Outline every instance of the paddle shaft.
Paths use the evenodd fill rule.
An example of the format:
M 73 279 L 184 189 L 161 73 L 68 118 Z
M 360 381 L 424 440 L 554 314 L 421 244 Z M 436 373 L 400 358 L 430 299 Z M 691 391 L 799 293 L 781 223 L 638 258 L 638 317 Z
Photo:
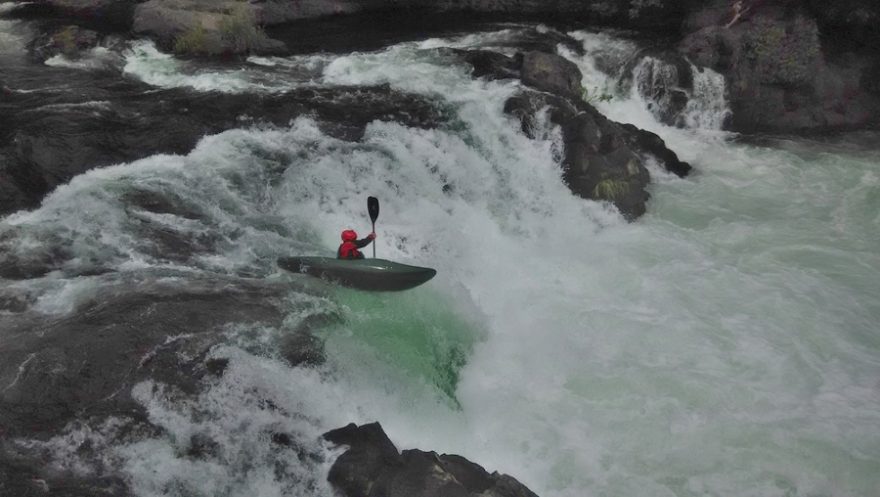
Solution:
M 375 223 L 378 217 L 379 213 L 379 200 L 375 197 L 368 197 L 368 212 L 372 222 L 372 231 L 375 235 Z M 376 243 L 374 237 L 373 242 L 373 257 L 376 258 Z

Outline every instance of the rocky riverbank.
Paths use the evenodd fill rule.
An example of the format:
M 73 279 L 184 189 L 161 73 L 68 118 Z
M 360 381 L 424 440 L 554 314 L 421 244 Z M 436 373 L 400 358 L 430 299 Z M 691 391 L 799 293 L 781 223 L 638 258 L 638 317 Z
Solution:
M 735 131 L 808 132 L 860 128 L 876 125 L 880 111 L 880 64 L 874 55 L 880 44 L 877 26 L 880 15 L 878 4 L 865 0 L 853 0 L 828 6 L 812 0 L 714 0 L 710 2 L 685 2 L 620 0 L 508 2 L 500 0 L 448 1 L 318 0 L 295 2 L 273 0 L 257 2 L 190 0 L 152 0 L 145 2 L 98 0 L 49 0 L 38 4 L 42 10 L 87 25 L 101 24 L 114 29 L 130 29 L 138 36 L 149 36 L 166 49 L 188 54 L 209 55 L 244 53 L 284 53 L 291 49 L 285 42 L 267 35 L 266 28 L 330 16 L 363 15 L 402 17 L 397 24 L 418 23 L 422 17 L 469 12 L 498 19 L 526 16 L 584 26 L 606 26 L 636 30 L 667 40 L 679 40 L 678 50 L 699 66 L 711 67 L 727 77 L 734 116 L 728 126 Z

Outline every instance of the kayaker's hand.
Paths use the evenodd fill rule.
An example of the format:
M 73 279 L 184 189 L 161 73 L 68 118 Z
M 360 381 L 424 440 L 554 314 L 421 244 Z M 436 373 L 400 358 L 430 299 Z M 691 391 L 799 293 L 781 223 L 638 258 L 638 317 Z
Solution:
M 376 234 L 375 232 L 371 232 L 368 236 L 371 240 L 374 240 L 376 238 Z

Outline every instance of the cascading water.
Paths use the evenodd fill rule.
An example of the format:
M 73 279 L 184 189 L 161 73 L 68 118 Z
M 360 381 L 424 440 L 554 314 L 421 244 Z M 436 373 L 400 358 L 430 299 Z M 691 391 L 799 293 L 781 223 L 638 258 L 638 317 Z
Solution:
M 726 110 L 716 74 L 696 72 L 680 129 L 658 123 L 639 90 L 595 104 L 609 117 L 657 132 L 699 172 L 685 181 L 656 171 L 647 217 L 629 225 L 608 207 L 572 196 L 560 179 L 559 134 L 549 126 L 536 141 L 526 138 L 502 109 L 517 84 L 472 80 L 466 68 L 431 48 L 463 44 L 462 40 L 432 40 L 330 59 L 252 60 L 246 72 L 220 72 L 198 67 L 181 74 L 168 58 L 158 80 L 150 53 L 132 51 L 125 72 L 154 84 L 259 92 L 291 66 L 320 68 L 320 77 L 303 85 L 386 85 L 438 99 L 453 110 L 453 118 L 439 129 L 424 130 L 378 121 L 369 125 L 362 140 L 350 143 L 325 135 L 313 118 L 297 118 L 289 127 L 240 129 L 205 138 L 188 156 L 159 156 L 87 173 L 55 191 L 38 210 L 11 215 L 0 222 L 0 240 L 20 261 L 52 259 L 54 272 L 21 281 L 8 290 L 47 313 L 65 313 L 100 288 L 109 273 L 171 272 L 181 285 L 194 278 L 255 278 L 276 286 L 295 280 L 273 267 L 277 255 L 333 253 L 341 227 L 368 228 L 362 199 L 373 194 L 383 200 L 377 249 L 380 257 L 430 265 L 440 272 L 429 285 L 401 295 L 367 295 L 345 290 L 289 290 L 277 305 L 289 327 L 314 315 L 334 316 L 317 331 L 326 341 L 327 363 L 317 368 L 290 368 L 271 351 L 285 327 L 228 328 L 228 344 L 212 349 L 211 356 L 230 359 L 228 370 L 195 399 L 179 399 L 156 381 L 138 384 L 133 395 L 163 432 L 120 442 L 114 426 L 72 426 L 66 436 L 31 444 L 51 450 L 61 466 L 87 472 L 101 465 L 122 470 L 138 495 L 331 495 L 325 480 L 329 449 L 316 442 L 322 430 L 379 419 L 397 445 L 461 454 L 488 468 L 514 475 L 542 496 L 867 496 L 880 492 L 880 341 L 878 337 L 880 258 L 876 251 L 880 204 L 879 153 L 800 141 L 763 147 L 732 143 L 718 130 Z M 618 75 L 597 70 L 635 45 L 603 35 L 575 33 L 588 50 L 583 58 L 564 51 L 584 72 L 584 87 L 613 88 Z M 185 204 L 174 213 L 145 212 L 125 203 L 133 189 Z M 145 229 L 203 242 L 168 260 Z M 211 442 L 197 461 L 185 453 L 195 435 Z M 87 438 L 102 460 L 82 461 L 75 449 Z M 490 33 L 464 38 L 475 46 L 491 47 L 500 35 Z M 289 433 L 299 450 L 271 438 L 270 433 Z
M 688 63 L 686 67 L 681 67 L 653 57 L 644 57 L 632 72 L 634 90 L 658 121 L 679 127 L 690 128 L 721 129 L 730 114 L 727 104 L 725 92 L 726 88 L 723 76 L 709 69 L 702 69 Z M 688 81 L 690 88 L 682 88 L 682 80 Z
M 579 65 L 584 75 L 583 85 L 589 94 L 608 96 L 593 102 L 605 112 L 611 112 L 614 119 L 623 122 L 630 122 L 663 134 L 658 124 L 664 124 L 687 129 L 720 130 L 730 115 L 724 77 L 710 69 L 698 67 L 675 54 L 677 61 L 667 61 L 647 53 L 633 42 L 588 32 L 573 32 L 572 36 L 584 43 L 586 54 L 583 58 L 560 46 L 560 53 Z

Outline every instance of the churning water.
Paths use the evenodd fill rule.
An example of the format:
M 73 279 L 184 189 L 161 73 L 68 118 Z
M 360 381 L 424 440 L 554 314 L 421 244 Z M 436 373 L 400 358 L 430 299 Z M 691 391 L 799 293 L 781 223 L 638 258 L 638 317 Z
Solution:
M 278 91 L 293 85 L 386 85 L 434 98 L 453 111 L 453 123 L 431 131 L 374 121 L 357 144 L 328 137 L 311 118 L 298 118 L 286 128 L 245 128 L 207 137 L 187 156 L 157 156 L 81 175 L 49 196 L 40 209 L 3 218 L 0 231 L 14 232 L 20 259 L 61 244 L 70 256 L 58 271 L 16 284 L 40 295 L 36 302 L 45 313 L 67 313 L 101 282 L 88 274 L 93 266 L 129 272 L 161 267 L 197 274 L 249 275 L 284 281 L 273 260 L 282 254 L 332 254 L 341 228 L 369 229 L 363 198 L 372 194 L 382 199 L 377 248 L 380 257 L 438 268 L 437 279 L 411 292 L 384 296 L 341 290 L 318 295 L 292 291 L 284 304 L 292 322 L 323 311 L 340 317 L 316 331 L 326 340 L 327 363 L 319 368 L 291 368 L 258 348 L 280 329 L 230 330 L 230 343 L 212 354 L 232 359 L 227 373 L 193 402 L 171 402 L 159 385 L 140 384 L 134 394 L 168 435 L 127 444 L 112 443 L 113 424 L 80 429 L 52 441 L 61 464 L 89 471 L 69 448 L 89 437 L 104 444 L 105 461 L 127 474 L 139 495 L 328 495 L 326 463 L 269 446 L 254 435 L 267 427 L 297 434 L 301 445 L 319 454 L 327 450 L 315 441 L 323 430 L 378 419 L 398 446 L 461 454 L 488 468 L 512 474 L 543 497 L 583 496 L 864 497 L 880 494 L 880 150 L 839 141 L 777 140 L 751 145 L 717 129 L 727 113 L 722 79 L 706 71 L 696 78 L 681 129 L 659 123 L 635 84 L 622 94 L 612 67 L 622 68 L 638 47 L 606 35 L 575 33 L 588 50 L 584 57 L 559 49 L 582 68 L 585 88 L 605 88 L 614 98 L 595 103 L 608 117 L 656 132 L 697 171 L 683 180 L 652 169 L 655 183 L 647 216 L 629 225 L 611 207 L 574 197 L 561 181 L 559 132 L 548 125 L 538 140 L 529 140 L 501 109 L 517 84 L 472 80 L 467 68 L 431 48 L 442 46 L 490 46 L 510 30 L 458 39 L 399 44 L 382 51 L 333 57 L 255 58 L 239 71 L 190 67 L 139 43 L 127 55 L 125 73 L 154 85 L 241 91 Z M 158 257 L 137 231 L 133 213 L 119 199 L 132 186 L 189 202 L 199 216 L 135 213 L 189 237 L 210 236 L 213 249 L 172 262 Z M 174 446 L 197 432 L 219 443 L 216 455 L 196 461 L 182 457 Z M 281 409 L 261 409 L 266 398 Z

